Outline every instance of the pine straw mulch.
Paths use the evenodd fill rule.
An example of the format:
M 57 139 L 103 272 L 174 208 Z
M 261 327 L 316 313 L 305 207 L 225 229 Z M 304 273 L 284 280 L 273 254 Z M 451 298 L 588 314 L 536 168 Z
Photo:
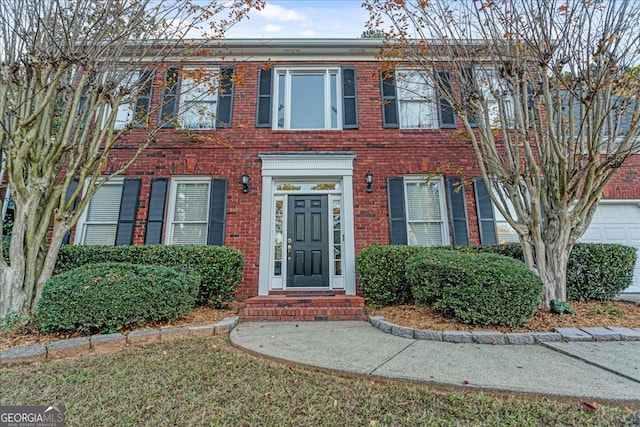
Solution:
M 368 315 L 384 316 L 387 321 L 399 325 L 418 329 L 471 331 L 478 330 L 494 330 L 502 332 L 533 331 L 552 331 L 556 327 L 587 327 L 598 326 L 605 327 L 614 326 L 619 327 L 640 328 L 640 306 L 627 302 L 570 302 L 571 307 L 577 312 L 575 316 L 568 315 L 560 316 L 545 310 L 538 310 L 529 324 L 519 328 L 511 328 L 495 326 L 476 326 L 466 325 L 445 317 L 431 307 L 422 307 L 407 305 L 377 309 L 368 307 Z M 236 317 L 243 306 L 243 302 L 232 302 L 220 310 L 206 306 L 196 308 L 187 315 L 172 322 L 147 324 L 142 328 L 180 327 L 212 324 L 226 317 Z M 0 353 L 9 347 L 40 344 L 46 345 L 57 340 L 83 336 L 79 334 L 42 334 L 38 330 L 26 327 L 10 333 L 0 333 Z M 122 332 L 128 333 L 129 329 Z
M 476 331 L 489 329 L 504 332 L 550 332 L 557 327 L 615 327 L 640 328 L 640 307 L 631 302 L 601 302 L 597 301 L 585 302 L 579 302 L 571 301 L 570 306 L 576 311 L 576 315 L 567 315 L 560 316 L 547 310 L 538 309 L 529 324 L 518 328 L 513 328 L 497 326 L 488 326 L 468 325 L 456 322 L 453 318 L 444 317 L 431 306 L 423 307 L 408 305 L 376 309 L 368 308 L 368 315 L 384 316 L 385 320 L 391 323 L 412 328 L 442 331 L 447 330 Z

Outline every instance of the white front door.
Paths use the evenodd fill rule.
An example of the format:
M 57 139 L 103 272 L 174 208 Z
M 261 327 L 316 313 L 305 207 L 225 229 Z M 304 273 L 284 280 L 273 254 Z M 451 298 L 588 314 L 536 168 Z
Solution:
M 260 154 L 263 163 L 262 172 L 262 202 L 259 284 L 259 295 L 267 295 L 272 290 L 328 289 L 342 290 L 351 295 L 355 294 L 355 248 L 353 230 L 353 213 L 352 162 L 356 155 L 339 153 L 320 153 L 280 154 Z

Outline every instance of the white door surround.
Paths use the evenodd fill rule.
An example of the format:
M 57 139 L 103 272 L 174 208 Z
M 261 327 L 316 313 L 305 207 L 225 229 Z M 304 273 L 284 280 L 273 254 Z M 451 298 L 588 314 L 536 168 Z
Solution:
M 259 276 L 258 295 L 268 295 L 270 290 L 286 290 L 286 258 L 285 253 L 286 245 L 283 241 L 281 228 L 286 222 L 286 212 L 281 211 L 288 194 L 328 194 L 330 213 L 328 232 L 330 240 L 329 250 L 332 254 L 329 284 L 329 289 L 343 289 L 347 295 L 356 295 L 355 274 L 355 256 L 353 198 L 353 162 L 356 156 L 353 152 L 287 152 L 285 153 L 259 153 L 262 164 L 262 197 Z M 308 187 L 307 183 L 322 183 L 323 185 Z M 334 254 L 339 253 L 339 260 Z M 342 241 L 333 241 L 338 238 Z

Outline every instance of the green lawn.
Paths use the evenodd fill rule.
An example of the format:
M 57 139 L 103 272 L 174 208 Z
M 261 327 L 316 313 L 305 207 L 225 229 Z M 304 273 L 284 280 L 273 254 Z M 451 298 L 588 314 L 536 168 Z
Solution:
M 477 392 L 461 390 L 438 391 L 427 386 L 347 377 L 294 367 L 244 354 L 232 348 L 221 338 L 176 341 L 152 345 L 133 352 L 30 365 L 0 367 L 0 405 L 62 405 L 66 407 L 67 426 L 329 426 L 417 426 L 484 425 L 507 426 L 573 425 L 578 426 L 639 425 L 640 412 L 609 406 L 599 406 L 595 412 L 586 412 L 579 402 L 560 402 L 550 399 L 537 398 L 497 397 Z

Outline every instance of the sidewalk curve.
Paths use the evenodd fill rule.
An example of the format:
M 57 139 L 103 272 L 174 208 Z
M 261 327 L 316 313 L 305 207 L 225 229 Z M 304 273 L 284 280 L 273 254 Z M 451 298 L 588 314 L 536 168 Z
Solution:
M 230 340 L 236 346 L 274 358 L 321 368 L 370 376 L 520 393 L 529 393 L 579 398 L 640 403 L 640 341 L 598 342 L 557 342 L 523 346 L 513 345 L 491 345 L 472 343 L 455 343 L 405 338 L 383 332 L 364 321 L 333 321 L 329 322 L 248 322 L 239 324 L 230 332 Z

